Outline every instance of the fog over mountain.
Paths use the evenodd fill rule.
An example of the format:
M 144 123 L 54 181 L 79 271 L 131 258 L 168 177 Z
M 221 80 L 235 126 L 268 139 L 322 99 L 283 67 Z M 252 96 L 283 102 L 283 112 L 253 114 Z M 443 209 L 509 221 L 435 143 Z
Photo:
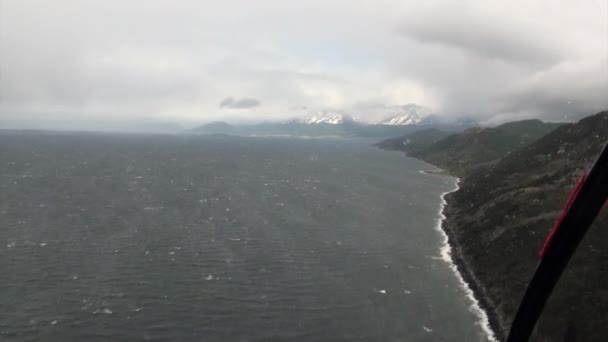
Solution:
M 193 127 L 211 121 L 252 122 L 305 118 L 320 111 L 345 113 L 362 122 L 377 122 L 391 116 L 400 107 L 414 103 L 444 117 L 472 117 L 481 122 L 495 123 L 532 117 L 558 121 L 573 120 L 608 107 L 608 56 L 607 3 L 601 0 L 569 1 L 489 1 L 483 0 L 447 1 L 379 0 L 355 2 L 344 0 L 294 2 L 273 0 L 179 1 L 158 0 L 140 1 L 93 0 L 52 2 L 40 0 L 0 1 L 0 128 L 96 129 L 102 127 L 136 128 L 142 125 Z

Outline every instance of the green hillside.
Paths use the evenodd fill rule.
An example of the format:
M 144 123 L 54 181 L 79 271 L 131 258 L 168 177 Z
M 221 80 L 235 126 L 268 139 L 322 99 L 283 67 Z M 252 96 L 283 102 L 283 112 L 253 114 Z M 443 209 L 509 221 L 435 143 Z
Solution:
M 537 254 L 570 190 L 582 171 L 591 165 L 608 139 L 608 112 L 604 111 L 571 124 L 548 124 L 535 120 L 515 122 L 488 129 L 473 129 L 443 139 L 412 155 L 441 167 L 461 177 L 460 190 L 447 196 L 445 227 L 453 247 L 453 257 L 461 272 L 491 316 L 492 325 L 502 338 L 510 325 L 528 282 L 538 262 Z M 605 341 L 608 330 L 608 210 L 604 210 L 580 246 L 555 290 L 534 334 L 533 341 Z
M 459 191 L 448 196 L 448 226 L 458 244 L 462 257 L 486 292 L 488 298 L 495 308 L 502 326 L 508 327 L 527 283 L 537 263 L 536 254 L 561 208 L 569 190 L 584 169 L 590 166 L 608 139 L 608 112 L 602 112 L 573 124 L 563 125 L 537 141 L 509 155 L 491 168 L 478 171 L 464 178 Z M 608 331 L 606 311 L 608 304 L 608 291 L 604 288 L 608 281 L 608 227 L 608 215 L 603 212 L 590 234 L 583 242 L 569 268 L 555 292 L 538 328 L 537 337 L 560 340 L 568 327 L 577 331 L 577 335 L 584 336 L 581 341 L 602 341 Z
M 492 128 L 470 128 L 462 133 L 449 136 L 423 149 L 412 152 L 411 156 L 422 159 L 460 176 L 466 175 L 481 166 L 490 166 L 495 163 L 501 158 L 527 145 L 548 133 L 560 125 L 552 123 L 545 123 L 538 120 L 525 120 L 505 124 Z

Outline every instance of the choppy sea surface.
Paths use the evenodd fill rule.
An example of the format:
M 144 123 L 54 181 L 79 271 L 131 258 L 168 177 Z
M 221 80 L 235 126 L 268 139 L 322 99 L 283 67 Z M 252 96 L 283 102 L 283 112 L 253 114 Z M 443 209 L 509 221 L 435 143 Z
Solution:
M 442 194 L 455 188 L 454 178 L 418 172 L 431 166 L 369 145 L 369 141 L 257 138 L 69 133 L 0 132 L 0 341 L 167 341 L 484 341 L 488 340 L 457 276 L 441 256 L 443 236 L 438 229 Z

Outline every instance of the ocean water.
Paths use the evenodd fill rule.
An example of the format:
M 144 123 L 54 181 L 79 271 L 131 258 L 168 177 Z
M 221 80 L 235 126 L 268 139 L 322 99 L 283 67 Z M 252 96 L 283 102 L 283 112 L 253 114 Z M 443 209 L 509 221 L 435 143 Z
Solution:
M 456 274 L 442 256 L 444 237 L 438 229 L 443 193 L 455 189 L 454 178 L 418 172 L 431 167 L 424 163 L 368 146 L 370 141 L 263 138 L 36 133 L 1 132 L 0 141 L 0 341 L 136 341 L 488 341 L 477 313 Z

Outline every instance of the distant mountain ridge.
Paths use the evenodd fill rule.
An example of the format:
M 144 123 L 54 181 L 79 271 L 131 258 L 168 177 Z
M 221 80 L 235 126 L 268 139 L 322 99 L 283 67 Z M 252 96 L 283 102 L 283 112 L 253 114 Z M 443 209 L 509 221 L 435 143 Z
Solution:
M 187 133 L 201 134 L 263 135 L 315 136 L 363 137 L 378 138 L 387 138 L 405 134 L 428 128 L 435 128 L 450 132 L 460 131 L 471 126 L 467 125 L 463 126 L 449 121 L 445 121 L 434 115 L 425 112 L 423 117 L 418 111 L 423 111 L 422 107 L 406 107 L 415 112 L 402 113 L 387 119 L 389 123 L 382 123 L 386 120 L 376 123 L 368 123 L 357 121 L 347 114 L 334 112 L 322 111 L 302 120 L 297 118 L 279 122 L 265 122 L 254 124 L 238 124 L 232 125 L 223 121 L 210 123 L 191 129 Z M 470 121 L 471 125 L 476 122 Z
M 398 137 L 390 138 L 382 141 L 376 144 L 375 145 L 381 148 L 389 150 L 398 150 L 403 151 L 409 154 L 422 150 L 435 143 L 453 134 L 434 128 L 428 128 Z

